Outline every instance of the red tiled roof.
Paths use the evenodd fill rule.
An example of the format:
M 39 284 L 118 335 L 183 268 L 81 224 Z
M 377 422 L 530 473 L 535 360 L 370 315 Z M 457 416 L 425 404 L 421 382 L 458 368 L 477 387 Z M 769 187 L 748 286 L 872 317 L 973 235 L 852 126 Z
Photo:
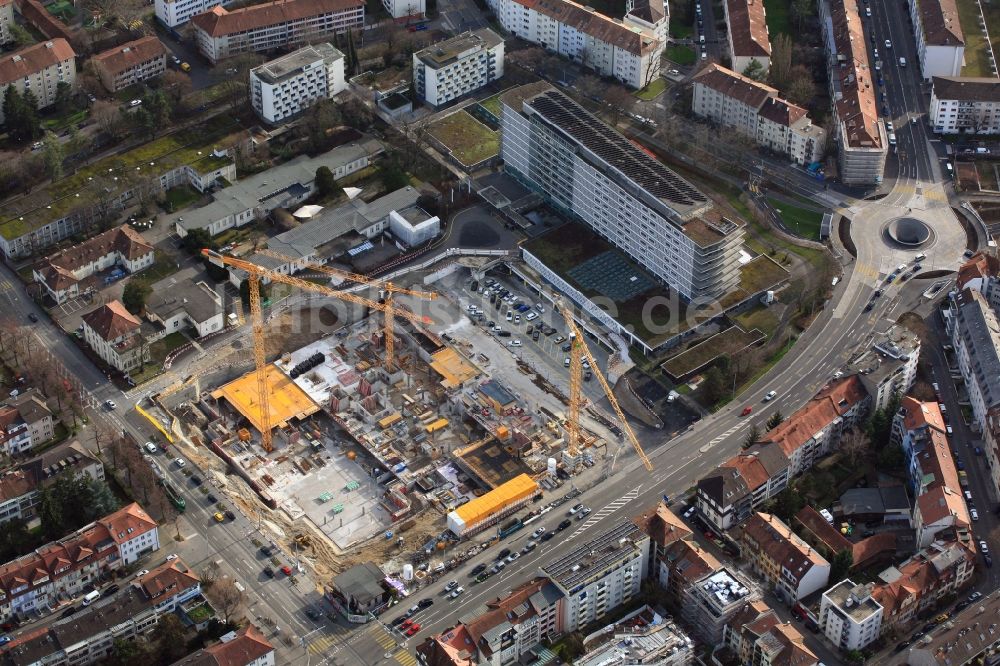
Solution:
M 618 21 L 570 0 L 515 0 L 520 4 L 552 18 L 590 36 L 636 55 L 643 55 L 652 51 L 658 41 L 652 33 L 627 26 Z
M 936 46 L 960 46 L 965 44 L 964 35 L 960 21 L 956 0 L 916 0 L 921 17 L 920 21 L 924 32 L 924 40 L 927 45 Z
M 783 99 L 771 97 L 767 99 L 758 111 L 759 116 L 786 127 L 790 127 L 799 120 L 807 115 L 807 110 Z
M 534 580 L 528 581 L 510 592 L 504 597 L 498 597 L 494 600 L 485 602 L 488 610 L 465 625 L 466 629 L 475 644 L 478 644 L 484 633 L 504 621 L 509 619 L 508 614 L 515 608 L 523 603 L 549 583 L 548 578 L 535 578 Z M 530 609 L 528 617 L 534 613 Z
M 856 0 L 832 0 L 830 7 L 833 37 L 838 55 L 843 58 L 842 65 L 831 70 L 831 75 L 839 77 L 843 97 L 836 103 L 837 118 L 844 124 L 845 141 L 853 148 L 882 148 L 875 91 L 869 67 L 868 41 L 865 37 Z
M 364 0 L 280 0 L 273 2 L 250 6 L 232 11 L 228 11 L 219 4 L 210 10 L 192 17 L 192 24 L 212 37 L 216 37 L 283 24 L 326 14 L 349 11 L 364 6 Z
M 780 446 L 785 455 L 790 457 L 805 443 L 868 396 L 857 374 L 833 382 L 805 405 L 772 430 L 765 434 L 760 441 L 764 443 L 774 443 Z
M 138 319 L 131 314 L 120 301 L 114 300 L 87 314 L 82 317 L 83 321 L 102 339 L 109 342 L 139 329 L 141 325 Z
M 802 578 L 815 566 L 829 566 L 829 562 L 815 549 L 793 532 L 790 527 L 774 515 L 761 512 L 754 512 L 743 526 L 743 541 L 749 548 L 761 551 L 768 558 L 780 564 L 783 570 L 792 576 L 796 582 Z
M 903 424 L 906 430 L 911 431 L 928 428 L 944 433 L 946 428 L 939 406 L 936 402 L 922 402 L 910 396 L 906 396 L 901 400 L 900 407 L 905 413 Z
M 35 27 L 48 39 L 54 39 L 58 38 L 70 40 L 72 35 L 69 27 L 46 9 L 39 0 L 16 0 L 15 4 L 18 11 L 27 22 Z
M 732 43 L 734 57 L 760 56 L 769 57 L 771 53 L 771 46 L 765 16 L 765 9 L 763 0 L 726 0 L 726 8 L 729 21 L 729 30 Z
M 50 41 L 39 43 L 5 55 L 0 60 L 0 85 L 5 85 L 19 79 L 32 75 L 60 62 L 74 59 L 76 55 L 66 39 L 58 38 Z
M 634 521 L 645 533 L 649 535 L 651 540 L 662 548 L 666 548 L 674 542 L 688 538 L 692 535 L 692 530 L 661 501 L 655 508 L 637 517 Z
M 705 85 L 727 96 L 737 100 L 756 109 L 760 107 L 769 97 L 778 95 L 778 90 L 717 64 L 713 63 L 703 69 L 693 78 L 693 82 Z
M 166 49 L 157 37 L 150 35 L 121 45 L 93 56 L 91 61 L 111 74 L 117 74 L 158 57 L 166 57 Z M 126 224 L 119 229 L 130 229 Z
M 897 539 L 894 533 L 877 533 L 852 545 L 853 560 L 852 569 L 861 569 L 871 565 L 875 561 L 881 558 L 890 559 L 895 555 L 897 548 Z
M 958 271 L 957 284 L 959 290 L 964 290 L 969 282 L 974 279 L 982 279 L 1000 275 L 1000 261 L 992 255 L 981 252 L 974 254 L 967 262 L 962 265 Z

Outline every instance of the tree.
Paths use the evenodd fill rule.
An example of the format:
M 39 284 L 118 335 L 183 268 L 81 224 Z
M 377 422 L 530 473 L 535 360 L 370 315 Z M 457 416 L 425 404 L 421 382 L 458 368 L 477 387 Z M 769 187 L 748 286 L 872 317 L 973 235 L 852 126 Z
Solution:
M 105 481 L 97 481 L 84 474 L 63 473 L 51 484 L 42 488 L 39 513 L 43 533 L 50 539 L 57 538 L 90 522 L 96 518 L 108 514 L 117 508 L 118 502 L 107 488 Z
M 326 166 L 321 166 L 316 170 L 315 183 L 318 194 L 322 197 L 327 197 L 336 193 L 339 189 L 337 185 L 336 180 L 331 170 Z
M 806 28 L 807 24 L 816 13 L 814 0 L 792 0 L 789 8 L 791 17 L 796 26 L 797 31 L 801 32 Z
M 611 85 L 606 90 L 604 94 L 604 100 L 608 104 L 612 119 L 612 125 L 616 125 L 623 114 L 628 114 L 634 107 L 636 103 L 636 97 L 621 85 Z
M 148 651 L 148 644 L 143 640 L 136 640 L 116 639 L 113 644 L 110 655 L 103 662 L 109 666 L 146 666 L 150 658 Z
M 727 390 L 727 384 L 722 370 L 716 365 L 709 369 L 706 373 L 701 388 L 701 392 L 706 406 L 711 406 L 718 402 L 725 394 Z
M 197 228 L 189 230 L 187 234 L 182 241 L 182 244 L 189 253 L 196 255 L 200 254 L 202 249 L 207 248 L 214 249 L 215 245 L 210 233 L 205 229 Z
M 46 171 L 49 178 L 54 181 L 61 178 L 63 174 L 63 162 L 65 158 L 63 145 L 52 131 L 46 131 L 44 139 L 44 146 L 43 153 Z
M 219 580 L 208 589 L 207 593 L 214 607 L 222 614 L 224 622 L 228 624 L 233 620 L 238 619 L 238 614 L 244 599 L 243 593 L 237 588 L 233 579 L 227 577 Z
M 124 288 L 122 295 L 122 302 L 128 311 L 137 315 L 142 312 L 147 298 L 152 291 L 150 286 L 140 280 L 133 279 L 128 282 Z
M 789 80 L 792 64 L 792 43 L 790 37 L 783 33 L 779 33 L 776 38 L 772 41 L 772 49 L 769 72 L 770 83 L 775 87 L 783 91 Z
M 771 416 L 766 423 L 766 428 L 768 431 L 772 430 L 780 425 L 784 420 L 784 418 L 780 411 L 776 410 Z
M 786 489 L 780 492 L 774 499 L 772 512 L 787 523 L 791 523 L 792 519 L 806 505 L 806 501 L 796 485 L 789 485 Z
M 816 87 L 811 74 L 808 69 L 800 65 L 796 65 L 792 70 L 791 75 L 791 79 L 788 84 L 786 94 L 789 100 L 802 106 L 807 106 L 812 102 L 816 92 Z
M 869 450 L 870 446 L 870 441 L 867 436 L 861 429 L 854 428 L 842 434 L 839 446 L 848 463 L 852 465 L 857 465 L 862 462 Z
M 73 91 L 71 86 L 66 81 L 61 81 L 57 83 L 54 102 L 57 111 L 61 114 L 65 114 L 71 110 Z
M 8 22 L 8 28 L 11 38 L 17 46 L 27 46 L 33 44 L 35 40 L 27 29 L 13 21 Z
M 179 105 L 182 99 L 192 91 L 193 85 L 190 76 L 182 71 L 170 69 L 163 76 L 161 80 L 161 87 L 171 101 L 175 109 Z
M 301 126 L 313 150 L 321 150 L 328 139 L 328 131 L 342 124 L 342 116 L 335 102 L 330 99 L 321 99 L 311 106 L 306 113 Z
M 829 581 L 833 584 L 846 578 L 853 564 L 853 552 L 851 548 L 846 548 L 835 554 L 830 563 L 831 565 Z
M 366 104 L 359 99 L 353 96 L 348 98 L 345 102 L 341 104 L 340 109 L 344 123 L 362 131 L 369 129 L 374 121 L 374 113 Z
M 400 164 L 397 156 L 394 154 L 385 158 L 380 169 L 380 176 L 384 187 L 389 191 L 394 191 L 406 186 L 409 181 L 406 172 Z
M 749 448 L 760 440 L 761 434 L 756 424 L 753 424 L 744 438 L 743 445 L 743 449 Z
M 171 613 L 161 616 L 151 635 L 152 642 L 157 646 L 155 651 L 158 655 L 161 663 L 172 664 L 187 654 L 187 631 L 184 625 L 176 614 Z
M 752 57 L 750 62 L 744 70 L 742 74 L 756 81 L 763 81 L 766 77 L 767 72 L 761 62 Z
M 3 530 L 0 530 L 0 557 L 5 561 L 10 561 L 25 554 L 35 546 L 38 540 L 29 530 L 27 522 L 21 518 L 15 518 L 3 523 Z
M 100 130 L 107 136 L 115 141 L 119 140 L 124 134 L 128 130 L 128 126 L 121 123 L 121 116 L 118 106 L 100 99 L 91 106 L 91 115 Z

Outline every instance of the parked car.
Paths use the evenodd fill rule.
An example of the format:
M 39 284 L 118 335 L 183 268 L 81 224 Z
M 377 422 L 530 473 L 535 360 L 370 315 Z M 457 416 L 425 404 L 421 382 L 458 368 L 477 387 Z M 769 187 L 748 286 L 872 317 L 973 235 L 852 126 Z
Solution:
M 572 525 L 572 524 L 571 520 L 567 519 L 561 522 L 557 527 L 557 531 L 562 531 L 566 529 Z
M 275 573 L 273 569 L 269 566 L 263 569 L 263 573 L 269 578 L 273 578 L 275 577 Z

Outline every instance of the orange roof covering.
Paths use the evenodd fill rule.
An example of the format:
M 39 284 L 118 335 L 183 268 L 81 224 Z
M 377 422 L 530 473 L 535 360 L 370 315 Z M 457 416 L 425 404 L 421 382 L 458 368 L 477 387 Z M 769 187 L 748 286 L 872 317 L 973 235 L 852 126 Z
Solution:
M 900 406 L 904 413 L 904 426 L 906 430 L 911 431 L 929 427 L 942 433 L 945 433 L 945 424 L 938 404 L 934 402 L 922 402 L 906 395 L 901 401 Z
M 897 539 L 894 533 L 879 533 L 861 540 L 852 546 L 853 559 L 852 568 L 863 568 L 870 565 L 875 560 L 883 556 L 890 559 L 895 555 L 897 548 Z
M 928 490 L 918 497 L 916 502 L 920 512 L 921 520 L 924 525 L 936 523 L 952 515 L 958 524 L 970 525 L 970 518 L 965 501 L 961 493 L 957 488 L 953 489 L 946 486 L 938 486 Z
M 661 501 L 655 508 L 635 518 L 634 522 L 661 548 L 665 548 L 677 541 L 685 539 L 692 535 L 692 530 L 673 512 Z
M 852 375 L 831 384 L 810 401 L 763 437 L 762 442 L 772 442 L 779 445 L 786 456 L 791 456 L 804 444 L 859 402 L 868 396 L 857 375 Z
M 957 284 L 959 290 L 964 290 L 969 282 L 974 279 L 981 279 L 986 278 L 1000 274 L 1000 261 L 995 257 L 991 255 L 980 252 L 972 256 L 967 262 L 962 265 L 958 271 Z

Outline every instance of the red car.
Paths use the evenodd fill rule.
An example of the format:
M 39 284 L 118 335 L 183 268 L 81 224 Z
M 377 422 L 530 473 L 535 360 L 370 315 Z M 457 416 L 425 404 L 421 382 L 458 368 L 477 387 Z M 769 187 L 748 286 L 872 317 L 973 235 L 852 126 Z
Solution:
M 414 623 L 407 629 L 406 634 L 408 636 L 412 636 L 419 632 L 421 627 L 419 623 Z
M 753 409 L 752 406 L 747 406 L 742 410 L 741 415 L 742 416 L 746 416 L 752 413 Z
M 406 629 L 410 627 L 413 623 L 414 621 L 411 619 L 406 619 L 401 625 L 401 629 Z
M 293 572 L 291 567 L 287 565 L 283 565 L 280 570 L 287 576 L 291 576 Z

